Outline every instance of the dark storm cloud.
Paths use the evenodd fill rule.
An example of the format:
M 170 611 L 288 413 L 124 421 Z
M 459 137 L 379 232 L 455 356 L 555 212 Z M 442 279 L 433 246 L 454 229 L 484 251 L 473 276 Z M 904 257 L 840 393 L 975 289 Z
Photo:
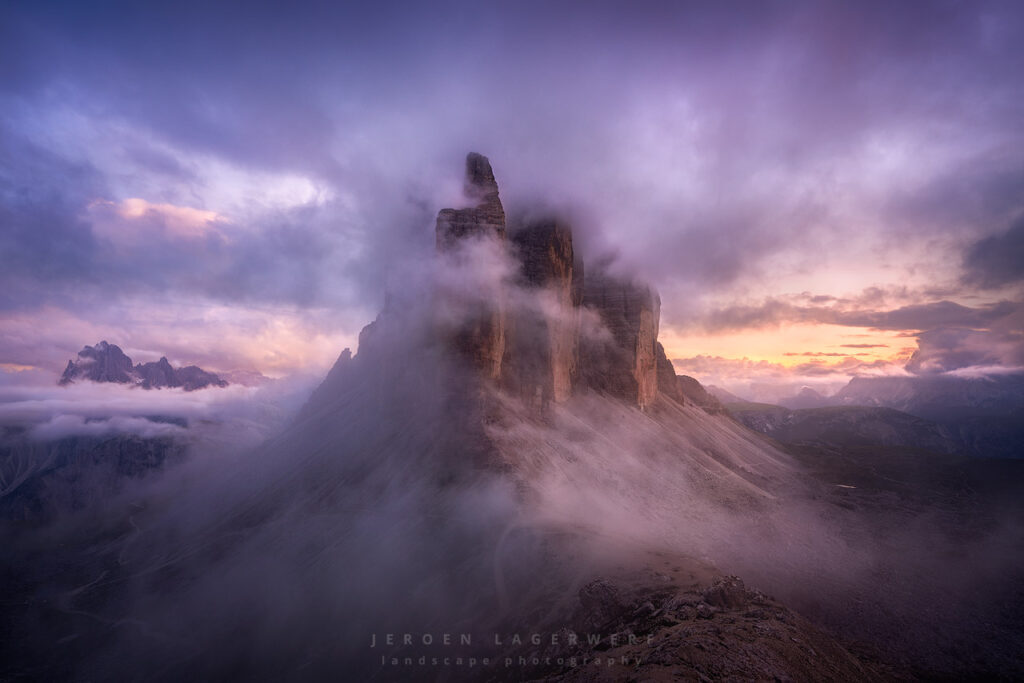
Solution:
M 24 306 L 38 300 L 43 283 L 59 286 L 72 282 L 95 281 L 98 275 L 89 265 L 97 255 L 98 248 L 88 226 L 78 215 L 89 196 L 102 192 L 103 182 L 96 170 L 87 165 L 69 162 L 14 133 L 0 122 L 0 257 L 3 267 L 0 273 L 0 304 L 4 308 Z
M 1021 217 L 1004 233 L 983 239 L 974 244 L 966 254 L 964 262 L 967 281 L 986 287 L 996 287 L 1021 281 L 1024 277 L 1024 217 Z M 1023 185 L 1018 197 L 1024 197 L 1024 183 Z
M 771 299 L 757 306 L 731 306 L 712 311 L 701 321 L 705 329 L 712 332 L 721 332 L 775 326 L 787 323 L 818 323 L 896 331 L 911 331 L 953 326 L 964 327 L 987 327 L 1024 310 L 1024 305 L 1016 302 L 1005 301 L 989 305 L 970 307 L 949 301 L 909 305 L 886 311 L 868 310 L 844 310 L 833 307 L 796 305 L 785 301 Z M 846 344 L 846 348 L 871 348 L 885 346 L 881 344 Z
M 998 330 L 986 331 L 952 328 L 944 328 L 925 332 L 918 336 L 919 347 L 906 366 L 907 370 L 916 374 L 929 374 L 955 371 L 970 368 L 986 368 L 990 371 L 995 367 L 1020 370 L 1024 365 L 1024 333 L 1017 331 Z
M 1006 301 L 991 305 L 975 307 L 969 307 L 949 301 L 941 301 L 932 303 L 906 306 L 894 310 L 877 312 L 873 311 L 840 313 L 834 318 L 837 324 L 866 327 L 884 330 L 926 330 L 944 326 L 987 327 L 996 321 L 1021 310 L 1023 304 Z
M 895 193 L 885 205 L 895 226 L 906 221 L 930 231 L 994 232 L 1002 229 L 1022 208 L 1024 185 L 1024 151 L 1015 145 L 1000 145 L 995 140 L 1001 136 L 999 129 L 977 131 L 979 144 L 973 153 L 954 166 L 942 169 L 923 185 Z M 1024 115 L 1024 105 L 1012 96 L 1012 90 L 998 97 L 991 110 L 981 107 L 974 115 L 999 112 L 1007 118 Z M 949 134 L 959 136 L 965 133 L 950 130 Z

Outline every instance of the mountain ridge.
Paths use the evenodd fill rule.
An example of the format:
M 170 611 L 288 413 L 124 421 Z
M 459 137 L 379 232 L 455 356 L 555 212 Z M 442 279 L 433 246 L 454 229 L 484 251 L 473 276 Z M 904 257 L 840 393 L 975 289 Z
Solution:
M 188 392 L 209 387 L 226 387 L 229 383 L 213 373 L 194 365 L 173 368 L 166 357 L 161 357 L 158 361 L 136 364 L 116 345 L 103 340 L 93 346 L 86 345 L 77 355 L 77 359 L 70 360 L 57 384 L 65 386 L 80 379 L 103 383 L 115 383 L 136 385 L 146 389 L 172 388 L 179 387 Z

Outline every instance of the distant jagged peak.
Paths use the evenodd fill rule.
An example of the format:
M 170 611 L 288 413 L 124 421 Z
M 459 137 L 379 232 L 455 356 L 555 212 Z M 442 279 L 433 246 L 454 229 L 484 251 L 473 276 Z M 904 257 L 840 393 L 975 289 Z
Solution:
M 116 345 L 110 344 L 105 339 L 94 346 L 85 345 L 77 355 L 77 360 L 69 360 L 68 364 L 59 383 L 64 386 L 79 378 L 98 382 L 131 383 L 133 379 L 133 365 L 131 359 Z
M 77 355 L 76 359 L 69 360 L 58 385 L 65 386 L 79 380 L 85 380 L 102 383 L 116 383 L 140 386 L 145 389 L 168 387 L 180 387 L 187 391 L 191 391 L 208 387 L 227 387 L 228 383 L 217 375 L 193 365 L 175 369 L 164 355 L 158 361 L 134 365 L 131 359 L 116 345 L 103 340 L 93 346 L 86 345 Z

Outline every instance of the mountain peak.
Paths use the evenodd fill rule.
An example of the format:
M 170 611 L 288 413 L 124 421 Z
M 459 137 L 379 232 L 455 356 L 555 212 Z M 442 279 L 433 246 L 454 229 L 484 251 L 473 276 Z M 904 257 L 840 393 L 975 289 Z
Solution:
M 489 159 L 485 156 L 475 152 L 470 152 L 466 158 L 466 192 L 471 196 L 487 197 L 492 194 L 497 195 L 498 188 Z
M 223 387 L 229 384 L 216 375 L 195 366 L 175 369 L 164 355 L 158 361 L 135 365 L 129 357 L 116 345 L 103 340 L 93 346 L 85 346 L 77 355 L 77 359 L 69 360 L 58 384 L 65 386 L 80 379 L 103 383 L 115 383 L 139 385 L 146 389 L 166 387 L 181 387 L 188 391 L 204 388 L 210 386 Z
M 450 291 L 445 323 L 438 328 L 445 346 L 485 378 L 531 404 L 565 401 L 579 390 L 608 394 L 645 409 L 653 404 L 658 394 L 660 367 L 662 394 L 680 399 L 673 369 L 657 339 L 661 300 L 648 285 L 614 276 L 602 261 L 585 277 L 585 266 L 573 246 L 572 226 L 553 216 L 527 218 L 509 229 L 489 159 L 475 152 L 466 156 L 466 194 L 478 204 L 465 208 L 444 208 L 437 215 L 436 236 L 438 250 L 454 269 L 466 266 L 469 260 L 488 253 L 519 267 L 515 281 L 477 284 L 474 291 Z M 374 346 L 373 339 L 389 317 L 387 310 L 360 335 L 360 357 Z M 584 318 L 595 322 L 584 329 Z
M 494 237 L 501 241 L 506 239 L 506 217 L 499 195 L 498 186 L 488 158 L 472 151 L 466 158 L 465 181 L 464 190 L 467 198 L 474 203 L 471 207 L 459 209 L 447 208 L 440 211 L 437 218 L 436 233 L 437 245 L 439 249 L 448 249 L 454 247 L 465 237 Z
M 77 355 L 77 359 L 69 362 L 59 382 L 62 386 L 68 384 L 78 378 L 82 378 L 99 382 L 132 383 L 132 361 L 118 346 L 110 344 L 104 339 L 94 346 L 85 345 Z

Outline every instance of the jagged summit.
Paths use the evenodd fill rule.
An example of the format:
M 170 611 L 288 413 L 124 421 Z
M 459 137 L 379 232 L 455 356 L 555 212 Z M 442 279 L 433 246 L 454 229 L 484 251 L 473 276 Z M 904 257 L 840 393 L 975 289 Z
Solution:
M 603 261 L 587 269 L 573 245 L 573 226 L 558 217 L 530 218 L 509 226 L 492 167 L 486 156 L 473 152 L 465 158 L 465 192 L 475 205 L 464 208 L 444 208 L 436 218 L 436 243 L 440 258 L 448 258 L 452 269 L 486 269 L 490 263 L 508 263 L 515 276 L 509 281 L 488 280 L 478 273 L 465 281 L 474 283 L 473 288 L 445 291 L 433 305 L 446 310 L 447 318 L 436 326 L 443 346 L 485 380 L 529 403 L 563 402 L 579 393 L 594 392 L 609 395 L 641 408 L 650 407 L 660 394 L 682 404 L 687 400 L 677 385 L 674 369 L 657 340 L 660 309 L 659 295 L 650 286 L 613 275 Z M 388 315 L 387 311 L 360 336 L 360 355 L 372 354 L 373 341 Z
M 466 191 L 467 195 L 486 198 L 498 195 L 498 187 L 488 158 L 476 152 L 470 152 L 466 159 Z
M 81 379 L 102 383 L 107 382 L 138 385 L 146 389 L 169 387 L 180 387 L 188 391 L 200 389 L 210 386 L 225 387 L 229 384 L 213 373 L 205 371 L 197 366 L 187 366 L 174 369 L 165 356 L 158 361 L 134 365 L 131 359 L 119 347 L 104 340 L 93 346 L 86 346 L 77 354 L 78 358 L 69 361 L 58 384 L 65 386 Z
M 133 381 L 132 371 L 133 367 L 131 359 L 123 353 L 119 347 L 104 340 L 93 346 L 85 346 L 78 354 L 78 360 L 69 360 L 59 384 L 65 385 L 79 378 L 100 382 L 128 383 Z
M 461 209 L 442 209 L 437 218 L 436 236 L 438 248 L 451 248 L 460 240 L 472 236 L 483 237 L 492 236 L 504 241 L 506 234 L 506 217 L 499 195 L 498 186 L 488 159 L 478 153 L 470 153 L 466 160 L 466 175 L 464 189 L 467 198 L 476 203 L 472 207 Z

